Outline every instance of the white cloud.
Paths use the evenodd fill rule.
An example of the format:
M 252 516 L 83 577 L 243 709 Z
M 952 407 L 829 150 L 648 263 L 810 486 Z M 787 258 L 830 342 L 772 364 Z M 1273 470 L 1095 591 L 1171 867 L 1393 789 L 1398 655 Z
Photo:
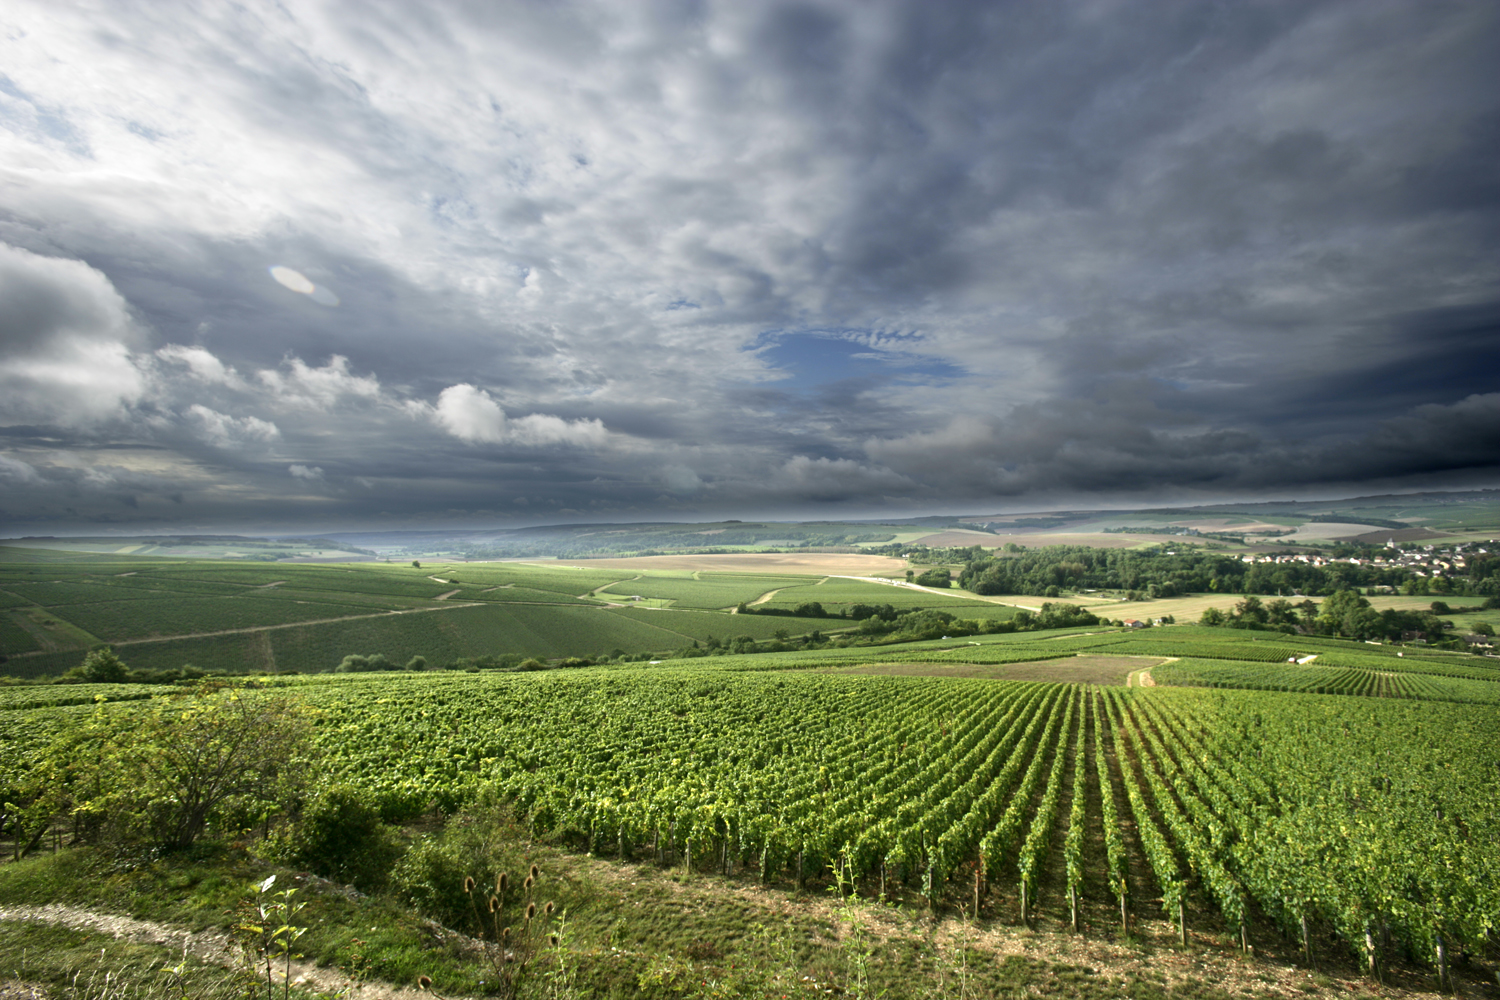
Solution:
M 562 444 L 588 448 L 600 448 L 604 446 L 609 436 L 602 422 L 596 419 L 582 419 L 567 421 L 554 415 L 535 414 L 510 420 L 510 438 L 517 443 L 532 446 L 540 446 L 550 444 Z
M 474 443 L 496 443 L 504 440 L 506 435 L 506 418 L 502 409 L 487 392 L 469 384 L 459 384 L 443 389 L 435 409 L 435 420 L 453 436 Z
M 304 481 L 321 481 L 324 477 L 324 470 L 320 467 L 301 464 L 293 464 L 287 469 L 293 477 Z
M 421 403 L 408 403 L 406 408 L 411 414 L 428 416 L 451 435 L 471 443 L 510 443 L 534 447 L 559 444 L 601 449 L 610 437 L 602 422 L 596 419 L 565 420 L 549 414 L 533 414 L 510 420 L 502 408 L 487 391 L 465 382 L 443 389 L 434 408 Z
M 221 413 L 200 404 L 194 404 L 186 411 L 195 425 L 195 430 L 201 439 L 219 448 L 232 448 L 251 442 L 268 443 L 280 437 L 280 431 L 276 424 L 253 416 L 235 417 Z
M 245 388 L 245 384 L 233 367 L 227 366 L 211 352 L 201 347 L 192 347 L 170 343 L 154 352 L 158 358 L 185 366 L 193 377 L 203 383 L 239 389 Z
M 334 354 L 325 366 L 318 368 L 309 367 L 301 358 L 291 356 L 284 360 L 282 370 L 264 369 L 257 373 L 257 378 L 271 393 L 277 403 L 289 407 L 320 410 L 326 410 L 349 397 L 368 400 L 379 399 L 381 388 L 375 375 L 359 376 L 350 373 L 348 358 Z
M 80 261 L 43 256 L 0 242 L 0 418 L 15 423 L 52 423 L 77 427 L 120 416 L 143 395 L 147 382 L 131 355 L 131 345 L 138 337 L 126 303 L 103 273 Z

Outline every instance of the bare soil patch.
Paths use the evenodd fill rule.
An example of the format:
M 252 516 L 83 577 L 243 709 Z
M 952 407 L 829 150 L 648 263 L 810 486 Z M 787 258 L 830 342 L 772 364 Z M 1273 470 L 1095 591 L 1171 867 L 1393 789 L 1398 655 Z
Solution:
M 895 676 L 930 676 L 1095 684 L 1124 686 L 1131 672 L 1164 662 L 1164 658 L 1152 657 L 1086 655 L 1063 659 L 1004 664 L 923 663 L 877 663 L 837 669 L 831 672 Z
M 591 559 L 580 564 L 583 568 L 684 570 L 738 573 L 759 573 L 824 576 L 829 575 L 890 576 L 904 578 L 905 564 L 900 558 L 849 553 L 810 553 L 736 553 L 712 555 L 672 555 L 611 559 Z

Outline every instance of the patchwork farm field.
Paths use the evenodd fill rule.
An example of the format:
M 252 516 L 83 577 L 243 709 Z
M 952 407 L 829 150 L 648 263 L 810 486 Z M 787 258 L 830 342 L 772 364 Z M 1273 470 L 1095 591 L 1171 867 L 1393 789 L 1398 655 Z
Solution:
M 631 574 L 645 570 L 676 570 L 756 574 L 825 576 L 829 575 L 884 576 L 894 579 L 904 578 L 906 563 L 900 558 L 852 553 L 807 553 L 744 553 L 589 559 L 586 565 L 590 568 L 629 569 Z
M 168 670 L 190 665 L 217 671 L 259 672 L 332 670 L 346 655 L 380 653 L 401 664 L 420 654 L 434 666 L 489 656 L 556 658 L 653 654 L 706 642 L 748 637 L 758 642 L 850 627 L 852 622 L 779 616 L 730 617 L 724 610 L 782 589 L 813 584 L 824 577 L 705 572 L 687 569 L 574 568 L 553 563 L 307 564 L 220 562 L 0 547 L 0 676 L 44 677 L 76 667 L 88 649 L 111 643 L 133 669 Z M 928 602 L 898 601 L 902 607 L 927 606 Z M 650 610 L 629 600 L 639 595 Z
M 620 952 L 661 957 L 690 937 L 716 944 L 676 960 L 695 983 L 778 960 L 833 989 L 856 992 L 845 961 L 855 925 L 882 928 L 859 958 L 868 989 L 902 997 L 954 946 L 973 966 L 974 995 L 1016 993 L 1019 972 L 1007 956 L 1088 948 L 1092 970 L 1182 961 L 1238 978 L 1240 996 L 1330 982 L 1382 997 L 1444 985 L 1482 997 L 1500 968 L 1500 859 L 1492 847 L 1500 833 L 1500 661 L 1477 656 L 1187 625 L 1136 630 L 1103 626 L 514 673 L 453 671 L 257 676 L 251 697 L 286 694 L 318 713 L 312 736 L 321 779 L 366 795 L 388 822 L 462 827 L 469 810 L 503 802 L 516 839 L 572 886 L 597 881 L 610 889 L 569 903 L 567 961 L 604 978 Z M 181 599 L 275 606 L 288 595 L 363 595 L 356 617 L 118 645 L 132 666 L 235 661 L 260 672 L 313 662 L 325 670 L 350 651 L 445 660 L 513 651 L 551 657 L 810 631 L 841 622 L 681 607 L 589 606 L 580 595 L 612 582 L 513 567 L 488 579 L 459 564 L 354 576 L 344 592 L 266 569 L 277 586 Z M 52 739 L 96 715 L 125 720 L 160 703 L 160 685 L 0 686 L 0 781 L 15 781 Z M 36 581 L 0 578 L 0 593 L 46 595 L 57 604 L 21 603 L 4 612 L 59 614 L 100 605 L 152 607 L 156 599 L 91 601 L 122 590 L 89 564 Z M 783 586 L 787 577 L 697 579 L 678 571 L 621 578 L 620 590 L 645 581 L 680 601 L 718 601 L 722 587 Z M 127 578 L 147 593 L 189 583 L 246 588 L 253 578 L 196 577 L 176 564 Z M 792 594 L 933 596 L 899 587 L 792 577 Z M 823 920 L 791 958 L 777 958 L 750 927 Z M 459 600 L 454 586 L 559 595 L 580 603 Z M 1101 985 L 1079 996 L 1169 995 L 1096 970 Z M 12 656 L 5 669 L 54 657 L 79 657 L 78 650 Z M 1045 963 L 1018 981 L 1042 988 L 1060 975 Z M 452 994 L 483 992 L 480 983 L 456 980 Z
M 746 576 L 684 573 L 679 576 L 656 575 L 637 575 L 595 592 L 596 597 L 618 600 L 634 596 L 672 601 L 675 606 L 705 609 L 733 607 L 740 603 L 757 601 L 762 595 L 777 589 L 807 583 L 803 577 Z

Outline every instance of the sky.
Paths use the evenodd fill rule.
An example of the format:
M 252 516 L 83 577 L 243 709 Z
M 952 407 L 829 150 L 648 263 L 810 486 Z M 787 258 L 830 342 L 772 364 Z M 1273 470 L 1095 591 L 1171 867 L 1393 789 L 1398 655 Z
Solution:
M 1482 0 L 910 2 L 365 0 L 326 3 L 10 0 L 0 8 L 0 535 L 487 527 L 562 522 L 907 516 L 1318 497 L 1500 485 L 1500 4 Z

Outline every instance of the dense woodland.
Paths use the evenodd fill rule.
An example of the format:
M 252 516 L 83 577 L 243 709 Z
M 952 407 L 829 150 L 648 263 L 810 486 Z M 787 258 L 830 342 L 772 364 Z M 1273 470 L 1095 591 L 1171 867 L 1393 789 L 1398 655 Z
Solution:
M 1146 597 L 1168 597 L 1194 593 L 1327 596 L 1351 588 L 1392 587 L 1410 593 L 1427 593 L 1433 582 L 1416 576 L 1409 568 L 1334 562 L 1319 566 L 1310 562 L 1246 563 L 1237 554 L 1201 549 L 1102 549 L 1079 546 L 1053 546 L 991 553 L 976 546 L 951 553 L 963 566 L 958 585 L 982 595 L 1031 594 L 1056 595 L 1059 591 L 1089 589 L 1135 591 Z M 1436 593 L 1500 595 L 1500 556 L 1491 553 L 1475 556 L 1464 573 L 1442 578 Z M 1388 551 L 1369 546 L 1340 546 L 1331 553 L 1333 559 L 1370 558 Z

